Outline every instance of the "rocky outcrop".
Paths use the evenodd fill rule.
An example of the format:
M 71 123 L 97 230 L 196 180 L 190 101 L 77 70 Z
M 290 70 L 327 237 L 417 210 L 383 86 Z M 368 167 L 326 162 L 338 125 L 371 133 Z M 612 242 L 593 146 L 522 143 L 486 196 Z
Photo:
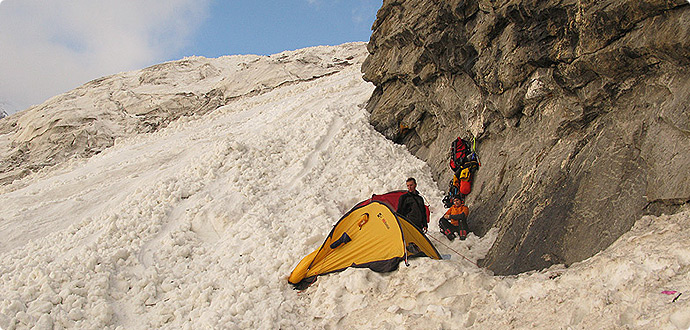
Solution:
M 0 185 L 7 184 L 45 167 L 59 164 L 73 157 L 89 157 L 113 145 L 117 139 L 155 131 L 184 116 L 200 116 L 245 96 L 264 93 L 280 86 L 313 80 L 336 73 L 351 65 L 360 65 L 367 54 L 363 43 L 351 43 L 338 46 L 319 46 L 267 56 L 246 55 L 242 56 L 227 56 L 215 59 L 196 57 L 155 65 L 142 70 L 118 74 L 93 80 L 76 89 L 52 98 L 44 103 L 0 120 Z
M 368 104 L 372 124 L 389 139 L 406 144 L 413 153 L 429 163 L 441 188 L 446 188 L 451 175 L 447 163 L 450 143 L 456 136 L 476 137 L 482 164 L 467 200 L 471 208 L 470 229 L 483 236 L 491 227 L 499 228 L 499 237 L 482 264 L 498 274 L 513 274 L 561 263 L 569 264 L 589 257 L 613 243 L 644 213 L 672 212 L 690 199 L 690 40 L 690 7 L 685 0 L 665 1 L 568 0 L 528 1 L 448 0 L 384 1 L 377 15 L 368 49 L 370 54 L 363 66 L 364 78 L 377 86 Z

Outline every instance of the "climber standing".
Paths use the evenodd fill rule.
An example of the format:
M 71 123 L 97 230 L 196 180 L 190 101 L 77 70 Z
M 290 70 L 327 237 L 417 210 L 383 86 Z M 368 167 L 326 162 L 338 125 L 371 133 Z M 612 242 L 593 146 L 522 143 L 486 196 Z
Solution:
M 417 184 L 414 178 L 411 177 L 406 180 L 407 192 L 399 197 L 398 204 L 397 213 L 403 216 L 419 228 L 426 232 L 428 227 L 427 223 L 426 210 L 424 200 L 420 193 L 416 190 Z

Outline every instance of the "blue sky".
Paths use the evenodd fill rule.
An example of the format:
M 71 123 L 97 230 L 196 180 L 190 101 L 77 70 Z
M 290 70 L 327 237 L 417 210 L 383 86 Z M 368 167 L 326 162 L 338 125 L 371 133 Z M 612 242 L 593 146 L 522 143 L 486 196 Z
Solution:
M 262 1 L 213 1 L 210 6 L 210 17 L 201 25 L 200 34 L 184 52 L 203 52 L 197 55 L 212 57 L 229 54 L 252 54 L 269 55 L 285 50 L 290 50 L 319 45 L 335 45 L 353 41 L 368 41 L 371 34 L 371 29 L 377 10 L 382 5 L 382 0 L 349 0 L 338 1 L 316 0 Z
M 208 0 L 120 0 L 116 1 L 94 0 L 0 0 L 0 106 L 11 113 L 42 102 L 55 95 L 65 92 L 93 79 L 116 73 L 140 69 L 151 65 L 192 55 L 211 57 L 240 54 L 254 54 L 265 55 L 317 45 L 335 45 L 353 41 L 368 41 L 377 11 L 383 0 L 291 0 L 277 1 L 255 0 L 222 1 Z

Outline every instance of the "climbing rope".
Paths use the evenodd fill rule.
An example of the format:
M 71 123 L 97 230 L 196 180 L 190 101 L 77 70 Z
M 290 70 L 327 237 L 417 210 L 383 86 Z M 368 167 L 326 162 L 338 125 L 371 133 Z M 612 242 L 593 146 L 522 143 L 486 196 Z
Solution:
M 455 250 L 441 241 L 430 235 L 428 235 L 428 236 L 455 253 L 461 257 L 468 261 L 474 265 L 479 268 L 482 268 L 475 263 L 475 262 L 461 254 Z

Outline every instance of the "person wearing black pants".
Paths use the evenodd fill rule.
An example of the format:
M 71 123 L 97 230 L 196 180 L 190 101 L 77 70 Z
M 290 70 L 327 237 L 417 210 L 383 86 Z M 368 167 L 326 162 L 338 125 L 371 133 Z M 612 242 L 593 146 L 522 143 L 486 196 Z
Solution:
M 467 217 L 469 213 L 468 207 L 464 205 L 464 201 L 458 197 L 453 198 L 453 206 L 445 213 L 443 217 L 439 219 L 439 226 L 443 234 L 450 240 L 454 240 L 456 233 L 461 240 L 465 240 L 468 232 Z
M 398 206 L 396 212 L 404 217 L 415 225 L 424 232 L 426 233 L 428 226 L 427 221 L 426 210 L 423 197 L 421 195 L 416 189 L 417 186 L 415 178 L 408 178 L 406 182 L 408 191 L 399 197 Z

